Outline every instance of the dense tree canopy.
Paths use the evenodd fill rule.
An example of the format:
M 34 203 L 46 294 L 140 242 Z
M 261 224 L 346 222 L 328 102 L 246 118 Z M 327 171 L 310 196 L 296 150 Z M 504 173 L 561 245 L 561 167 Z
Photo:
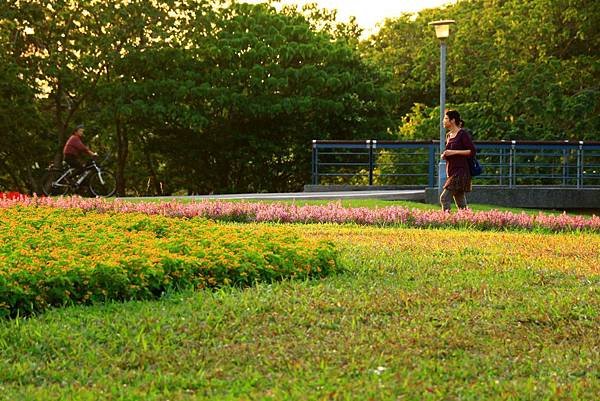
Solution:
M 439 75 L 439 47 L 428 21 L 453 17 L 457 22 L 448 45 L 448 103 L 458 108 L 480 139 L 600 139 L 600 62 L 596 50 L 600 48 L 600 3 L 593 0 L 463 0 L 444 9 L 431 9 L 386 20 L 377 34 L 361 41 L 356 22 L 338 23 L 334 13 L 314 6 L 277 8 L 269 4 L 253 5 L 224 0 L 116 0 L 108 3 L 94 0 L 22 0 L 0 3 L 0 188 L 33 192 L 46 164 L 60 162 L 62 145 L 75 125 L 84 121 L 87 127 L 86 141 L 95 149 L 113 152 L 119 194 L 188 192 L 192 193 L 296 190 L 309 181 L 311 139 L 365 139 L 370 138 L 437 139 Z
M 368 40 L 364 47 L 364 54 L 393 75 L 390 87 L 402 100 L 396 104 L 396 117 L 405 116 L 404 125 L 400 131 L 402 137 L 434 139 L 436 134 L 430 129 L 439 116 L 439 108 L 435 109 L 438 99 L 439 60 L 437 40 L 427 23 L 434 20 L 451 18 L 456 20 L 448 45 L 448 73 L 447 98 L 451 105 L 464 112 L 466 120 L 471 123 L 481 138 L 555 140 L 569 139 L 600 140 L 600 60 L 598 56 L 600 45 L 600 2 L 593 0 L 472 0 L 462 1 L 443 10 L 435 9 L 422 11 L 415 18 L 407 15 L 386 21 L 379 33 Z

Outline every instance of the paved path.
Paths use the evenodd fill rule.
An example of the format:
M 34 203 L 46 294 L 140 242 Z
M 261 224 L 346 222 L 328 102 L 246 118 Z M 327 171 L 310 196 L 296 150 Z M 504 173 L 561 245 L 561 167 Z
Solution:
M 381 190 L 379 191 L 354 191 L 332 192 L 309 192 L 287 193 L 260 193 L 238 194 L 212 195 L 180 196 L 139 197 L 129 197 L 120 199 L 135 200 L 154 199 L 165 200 L 179 199 L 194 200 L 205 200 L 209 199 L 214 200 L 224 199 L 253 200 L 327 200 L 350 199 L 373 199 L 396 200 L 404 200 L 423 201 L 425 198 L 425 190 Z

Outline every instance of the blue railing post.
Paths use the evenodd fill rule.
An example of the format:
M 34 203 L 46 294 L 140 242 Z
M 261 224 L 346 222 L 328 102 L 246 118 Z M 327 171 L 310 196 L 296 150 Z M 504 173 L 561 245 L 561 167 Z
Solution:
M 565 186 L 567 185 L 568 173 L 568 151 L 565 147 L 562 151 L 563 162 L 562 165 L 562 185 Z M 564 141 L 567 142 L 569 141 Z
M 504 174 L 505 154 L 505 150 L 506 149 L 502 148 L 500 150 L 500 157 L 499 176 L 499 184 L 500 186 L 504 185 Z
M 429 151 L 428 164 L 428 187 L 433 188 L 435 185 L 435 169 L 436 165 L 435 152 L 436 148 L 434 143 L 433 143 L 428 146 Z
M 373 171 L 374 167 L 373 154 L 373 142 L 375 141 L 367 140 L 366 143 L 367 143 L 369 159 L 369 167 L 368 176 L 369 184 L 367 185 L 372 186 L 373 184 Z
M 317 141 L 313 139 L 312 144 L 312 184 L 314 185 L 318 185 L 318 154 Z
M 371 169 L 371 184 L 369 185 L 373 185 L 374 175 L 374 171 L 376 164 L 376 158 L 377 140 L 372 140 L 371 143 L 371 166 L 370 171 Z
M 516 184 L 516 141 L 512 139 L 511 143 L 511 147 L 509 161 L 509 187 L 511 188 L 515 186 Z
M 579 141 L 579 146 L 577 152 L 577 188 L 581 188 L 583 184 L 583 163 L 584 165 L 583 158 L 583 141 Z

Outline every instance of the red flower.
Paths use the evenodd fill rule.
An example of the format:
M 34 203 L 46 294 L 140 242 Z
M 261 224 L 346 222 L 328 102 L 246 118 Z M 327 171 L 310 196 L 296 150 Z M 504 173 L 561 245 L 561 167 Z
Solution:
M 3 199 L 16 200 L 24 198 L 26 198 L 29 196 L 17 192 L 11 191 L 13 192 L 0 192 L 0 198 Z

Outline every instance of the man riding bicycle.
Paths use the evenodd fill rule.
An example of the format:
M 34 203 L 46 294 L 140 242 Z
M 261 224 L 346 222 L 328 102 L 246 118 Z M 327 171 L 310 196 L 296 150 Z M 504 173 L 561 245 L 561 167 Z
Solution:
M 116 179 L 113 173 L 103 165 L 108 159 L 109 154 L 103 161 L 99 162 L 95 159 L 97 153 L 93 152 L 83 143 L 82 138 L 84 131 L 84 125 L 78 125 L 66 142 L 63 149 L 64 160 L 68 166 L 68 169 L 64 166 L 58 167 L 50 166 L 42 179 L 41 189 L 46 196 L 50 196 L 65 195 L 70 192 L 84 195 L 88 194 L 92 196 L 105 197 L 112 196 L 116 190 Z M 88 163 L 82 158 L 88 156 L 94 158 Z
M 97 153 L 93 152 L 85 145 L 81 139 L 84 133 L 84 127 L 82 124 L 77 126 L 67 141 L 63 149 L 64 159 L 70 167 L 75 169 L 75 174 L 78 174 L 82 172 L 85 164 L 82 160 L 82 156 L 87 155 L 91 157 L 97 156 Z

